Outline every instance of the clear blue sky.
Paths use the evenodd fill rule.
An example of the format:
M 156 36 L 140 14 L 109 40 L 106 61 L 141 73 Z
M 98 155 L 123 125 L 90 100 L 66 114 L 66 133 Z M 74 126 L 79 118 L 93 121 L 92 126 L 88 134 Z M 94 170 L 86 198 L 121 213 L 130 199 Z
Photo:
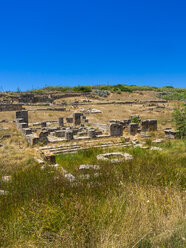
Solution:
M 159 86 L 170 85 L 177 87 L 186 87 L 186 0 L 50 0 L 0 0 L 0 90 L 14 90 L 18 87 L 23 90 L 52 85 L 72 86 L 77 85 L 126 83 L 130 84 Z

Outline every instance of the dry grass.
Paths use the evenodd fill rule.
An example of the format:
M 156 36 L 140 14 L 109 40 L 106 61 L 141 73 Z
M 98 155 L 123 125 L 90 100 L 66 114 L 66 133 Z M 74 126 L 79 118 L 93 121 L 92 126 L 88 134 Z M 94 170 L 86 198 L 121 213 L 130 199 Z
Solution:
M 4 184 L 0 178 L 0 188 L 9 191 L 9 195 L 0 197 L 0 247 L 27 248 L 57 248 L 62 247 L 95 248 L 185 248 L 186 223 L 185 216 L 185 180 L 186 146 L 185 141 L 170 141 L 159 145 L 163 150 L 162 152 L 128 148 L 122 149 L 133 155 L 135 159 L 131 162 L 124 162 L 115 166 L 97 161 L 96 156 L 98 150 L 91 150 L 72 155 L 62 156 L 60 164 L 78 176 L 78 165 L 86 163 L 100 163 L 102 176 L 94 181 L 95 185 L 88 182 L 82 182 L 74 187 L 69 182 L 65 180 L 60 170 L 47 166 L 43 171 L 33 158 L 39 156 L 37 149 L 29 147 L 24 139 L 16 130 L 15 123 L 1 123 L 0 127 L 8 127 L 8 130 L 0 130 L 0 137 L 9 133 L 11 137 L 0 141 L 4 145 L 0 149 L 0 176 L 12 175 L 12 182 Z M 164 108 L 159 108 L 160 112 L 145 110 L 151 107 L 147 105 L 85 105 L 80 107 L 87 108 L 91 107 L 102 110 L 103 114 L 89 114 L 88 119 L 92 122 L 106 123 L 111 119 L 122 119 L 127 118 L 132 114 L 138 114 L 144 119 L 149 118 L 158 119 L 160 132 L 165 127 L 171 126 L 171 112 L 175 103 L 167 103 Z M 46 111 L 29 111 L 29 122 L 38 122 L 46 120 L 56 120 L 60 117 L 69 116 L 74 112 L 81 110 L 67 107 L 68 112 Z M 15 112 L 0 112 L 0 120 L 4 120 L 14 121 Z M 121 95 L 111 95 L 108 99 L 124 100 L 132 94 L 123 92 Z M 162 136 L 162 132 L 153 134 L 153 139 Z M 139 97 L 154 97 L 147 92 Z M 103 139 L 98 142 L 108 141 L 108 139 Z M 113 141 L 119 140 L 113 137 Z

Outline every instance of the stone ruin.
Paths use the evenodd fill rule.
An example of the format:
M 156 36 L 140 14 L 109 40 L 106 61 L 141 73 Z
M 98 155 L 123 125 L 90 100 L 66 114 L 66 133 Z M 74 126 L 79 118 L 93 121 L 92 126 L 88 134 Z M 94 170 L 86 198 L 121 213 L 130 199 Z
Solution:
M 110 121 L 109 125 L 104 125 L 108 128 L 102 131 L 106 134 L 102 133 L 101 127 L 97 125 L 97 128 L 89 127 L 85 125 L 88 121 L 83 113 L 74 113 L 72 117 L 59 117 L 57 126 L 50 126 L 51 122 L 44 121 L 39 123 L 30 123 L 29 125 L 28 118 L 28 111 L 24 110 L 25 111 L 16 111 L 16 122 L 17 128 L 25 137 L 30 145 L 34 145 L 40 143 L 44 143 L 44 144 L 62 141 L 79 140 L 100 138 L 109 137 L 119 137 L 123 136 L 123 132 L 127 130 L 130 135 L 136 135 L 137 133 L 149 131 L 157 131 L 157 120 L 146 120 L 142 121 L 138 124 L 136 123 L 132 123 L 133 117 L 131 117 L 128 119 L 124 119 L 123 121 L 115 120 Z M 140 120 L 139 116 L 137 120 Z
M 130 123 L 128 129 L 128 130 L 131 136 L 132 135 L 136 135 L 138 133 L 139 125 L 135 123 Z
M 123 134 L 122 128 L 124 130 L 128 130 L 128 133 L 131 135 L 135 135 L 138 133 L 150 131 L 157 131 L 157 120 L 145 120 L 141 121 L 140 117 L 137 115 L 132 115 L 128 118 L 130 119 L 118 120 L 114 120 L 110 121 L 110 135 L 113 136 L 122 136 Z M 134 120 L 138 122 L 139 123 L 133 123 Z
M 0 103 L 0 112 L 5 111 L 16 111 L 23 110 L 24 109 L 22 104 L 5 103 L 5 104 Z
M 97 134 L 96 130 L 92 128 L 91 129 L 84 126 L 85 123 L 89 123 L 85 116 L 81 113 L 75 113 L 74 112 L 73 117 L 66 117 L 66 122 L 64 122 L 64 117 L 60 117 L 58 120 L 58 125 L 57 127 L 53 127 L 47 126 L 48 121 L 45 121 L 38 123 L 29 124 L 28 119 L 28 111 L 24 110 L 26 111 L 17 111 L 16 114 L 16 121 L 17 129 L 24 135 L 28 142 L 31 146 L 40 143 L 40 142 L 45 144 L 49 142 L 52 142 L 51 139 L 54 140 L 54 137 L 61 139 L 59 138 L 69 141 L 74 139 L 74 135 L 78 135 L 79 136 L 84 135 L 88 137 L 86 138 L 94 138 L 98 135 Z M 69 124 L 73 124 L 73 126 L 69 126 Z
M 150 131 L 157 131 L 157 120 L 145 120 L 141 122 L 141 129 L 143 132 Z
M 59 119 L 59 126 L 62 127 L 64 126 L 64 119 L 65 118 L 61 117 Z
M 110 125 L 110 136 L 115 136 L 116 137 L 123 136 L 123 126 L 119 123 L 115 122 L 111 122 Z
M 81 123 L 81 119 L 82 113 L 74 113 L 73 116 L 74 125 L 77 126 L 75 125 L 80 125 Z
M 179 134 L 179 131 L 175 131 L 170 128 L 166 128 L 168 129 L 164 129 L 165 137 L 165 138 L 172 139 L 176 139 L 178 134 Z

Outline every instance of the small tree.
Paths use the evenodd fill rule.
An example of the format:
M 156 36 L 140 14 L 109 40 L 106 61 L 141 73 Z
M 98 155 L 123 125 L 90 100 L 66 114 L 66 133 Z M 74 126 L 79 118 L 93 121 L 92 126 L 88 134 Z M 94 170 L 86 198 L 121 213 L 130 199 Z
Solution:
M 184 139 L 182 138 L 186 138 L 186 105 L 181 106 L 181 105 L 177 107 L 176 107 L 173 113 L 173 121 L 175 121 L 176 127 L 177 130 L 179 131 L 178 136 L 178 137 Z

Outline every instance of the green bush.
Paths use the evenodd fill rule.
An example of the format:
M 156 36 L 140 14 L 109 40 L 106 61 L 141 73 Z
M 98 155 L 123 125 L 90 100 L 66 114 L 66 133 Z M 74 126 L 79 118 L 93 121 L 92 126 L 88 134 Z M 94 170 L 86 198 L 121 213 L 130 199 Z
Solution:
M 72 90 L 76 92 L 91 92 L 92 90 L 93 89 L 89 86 L 76 86 L 78 87 L 73 87 Z
M 180 106 L 176 108 L 175 109 L 173 113 L 173 121 L 175 121 L 176 125 L 176 129 L 179 131 L 178 136 L 180 138 L 185 138 L 186 136 L 186 105 L 185 105 L 182 107 Z

